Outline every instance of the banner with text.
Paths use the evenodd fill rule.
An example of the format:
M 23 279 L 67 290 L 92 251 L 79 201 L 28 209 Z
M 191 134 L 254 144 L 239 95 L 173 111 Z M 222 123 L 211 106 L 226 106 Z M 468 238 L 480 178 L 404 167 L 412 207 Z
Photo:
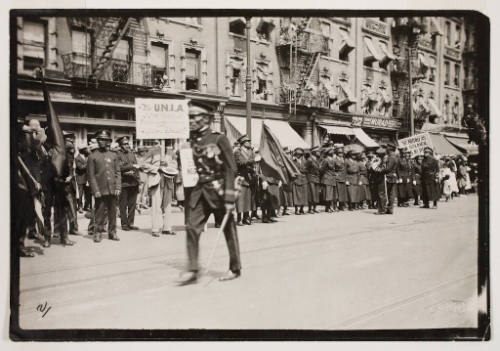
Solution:
M 433 148 L 432 142 L 429 133 L 425 132 L 420 134 L 398 140 L 399 147 L 401 147 L 411 152 L 411 157 L 419 155 L 423 155 L 424 148 L 429 147 Z
M 135 98 L 136 129 L 136 135 L 137 139 L 189 139 L 189 133 L 188 100 Z

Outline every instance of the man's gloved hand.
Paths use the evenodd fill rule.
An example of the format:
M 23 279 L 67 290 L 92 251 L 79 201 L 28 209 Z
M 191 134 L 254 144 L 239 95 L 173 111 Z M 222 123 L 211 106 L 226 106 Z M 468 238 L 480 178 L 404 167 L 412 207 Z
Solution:
M 416 185 L 416 181 L 414 179 L 413 184 L 414 185 Z
M 402 178 L 399 178 L 398 181 L 398 183 L 403 183 L 403 182 Z
M 120 190 L 115 190 L 114 194 L 116 195 L 114 196 L 119 196 L 120 194 Z
M 350 183 L 351 182 L 347 181 L 345 182 L 346 186 L 350 185 Z
M 102 196 L 100 192 L 98 192 L 94 194 L 95 199 L 96 198 L 100 198 Z
M 268 182 L 266 181 L 262 181 L 262 186 L 263 190 L 267 190 L 268 186 Z

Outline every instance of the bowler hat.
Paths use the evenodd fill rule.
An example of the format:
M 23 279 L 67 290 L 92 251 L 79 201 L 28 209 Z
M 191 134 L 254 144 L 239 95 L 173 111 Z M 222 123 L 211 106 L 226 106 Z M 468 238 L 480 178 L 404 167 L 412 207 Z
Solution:
M 112 139 L 110 133 L 106 130 L 101 130 L 97 132 L 95 136 L 96 139 L 105 139 L 110 140 Z

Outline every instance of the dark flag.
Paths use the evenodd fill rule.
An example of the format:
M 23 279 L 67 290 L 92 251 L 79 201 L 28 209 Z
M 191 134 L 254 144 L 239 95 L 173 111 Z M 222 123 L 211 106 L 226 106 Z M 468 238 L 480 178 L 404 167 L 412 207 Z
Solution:
M 277 139 L 270 130 L 264 123 L 262 127 L 261 141 L 259 149 L 262 159 L 266 166 L 274 170 L 284 184 L 290 184 L 292 179 L 295 178 L 299 171 L 296 166 L 292 163 L 283 151 L 282 147 Z
M 56 177 L 65 177 L 65 172 L 64 172 L 66 160 L 66 154 L 65 143 L 61 127 L 56 113 L 53 107 L 44 78 L 43 73 L 40 71 L 44 98 L 46 105 L 46 113 L 48 128 L 47 135 L 48 133 L 48 141 L 52 146 L 51 163 L 54 167 Z

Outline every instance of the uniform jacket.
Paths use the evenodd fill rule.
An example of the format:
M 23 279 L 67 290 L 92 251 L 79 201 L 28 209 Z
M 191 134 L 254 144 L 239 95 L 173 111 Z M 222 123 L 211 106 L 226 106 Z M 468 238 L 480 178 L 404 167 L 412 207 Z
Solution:
M 252 150 L 247 150 L 242 147 L 238 147 L 234 152 L 234 156 L 237 168 L 237 175 L 243 177 L 244 181 L 242 182 L 242 186 L 249 187 L 255 181 L 254 164 L 254 156 Z
M 193 209 L 202 197 L 205 199 L 211 208 L 221 208 L 225 203 L 234 203 L 236 199 L 235 186 L 234 182 L 237 169 L 236 164 L 231 146 L 226 136 L 208 128 L 205 130 L 191 134 L 191 145 L 193 152 L 194 161 L 199 178 L 198 182 L 192 190 L 190 194 L 190 205 Z
M 399 178 L 398 171 L 399 163 L 399 159 L 397 156 L 390 154 L 387 158 L 385 162 L 386 163 L 385 167 L 385 171 L 386 177 L 388 183 L 398 183 Z
M 322 161 L 321 166 L 321 180 L 322 184 L 333 186 L 337 185 L 336 184 L 335 167 L 335 163 L 333 157 L 327 157 Z
M 296 178 L 293 181 L 294 184 L 299 186 L 306 185 L 308 182 L 306 174 L 307 172 L 304 158 L 299 159 L 294 157 L 292 160 L 295 165 L 299 169 L 300 173 L 298 173 Z
M 413 173 L 412 166 L 412 162 L 410 159 L 404 158 L 400 158 L 398 164 L 398 173 L 399 179 L 401 179 L 404 184 L 412 182 L 413 178 L 412 171 Z
M 76 180 L 77 184 L 86 184 L 88 180 L 87 173 L 87 159 L 84 155 L 80 154 L 78 154 L 75 158 L 75 167 L 76 165 L 75 172 Z
M 320 181 L 320 163 L 316 157 L 312 156 L 311 156 L 305 161 L 305 165 L 306 177 L 309 183 L 319 183 Z
M 439 176 L 439 168 L 438 161 L 433 157 L 424 156 L 424 159 L 422 160 L 421 169 L 421 178 L 422 184 L 431 184 L 435 183 Z
M 356 161 L 358 162 L 359 172 L 359 182 L 363 185 L 369 185 L 368 174 L 368 170 L 365 161 Z
M 121 150 L 117 152 L 117 156 L 120 163 L 120 166 L 122 187 L 131 187 L 139 185 L 139 174 L 137 169 L 132 165 L 137 164 L 137 160 L 135 154 L 131 151 L 125 152 Z M 125 174 L 132 171 L 134 174 Z
M 91 186 L 92 194 L 100 193 L 102 195 L 114 195 L 115 191 L 117 190 L 121 191 L 121 184 L 120 163 L 116 154 L 108 150 L 105 151 L 97 150 L 88 157 L 87 164 L 88 165 L 87 170 L 89 181 Z
M 421 164 L 417 163 L 416 161 L 412 161 L 411 163 L 412 171 L 412 179 L 416 182 L 417 186 L 419 184 L 421 184 Z
M 337 156 L 335 156 L 334 159 L 335 168 L 336 180 L 341 183 L 345 183 L 346 178 L 345 159 Z
M 345 165 L 346 175 L 345 180 L 351 184 L 349 185 L 357 185 L 359 181 L 359 166 L 358 161 L 354 160 L 350 158 L 346 158 L 345 161 Z

